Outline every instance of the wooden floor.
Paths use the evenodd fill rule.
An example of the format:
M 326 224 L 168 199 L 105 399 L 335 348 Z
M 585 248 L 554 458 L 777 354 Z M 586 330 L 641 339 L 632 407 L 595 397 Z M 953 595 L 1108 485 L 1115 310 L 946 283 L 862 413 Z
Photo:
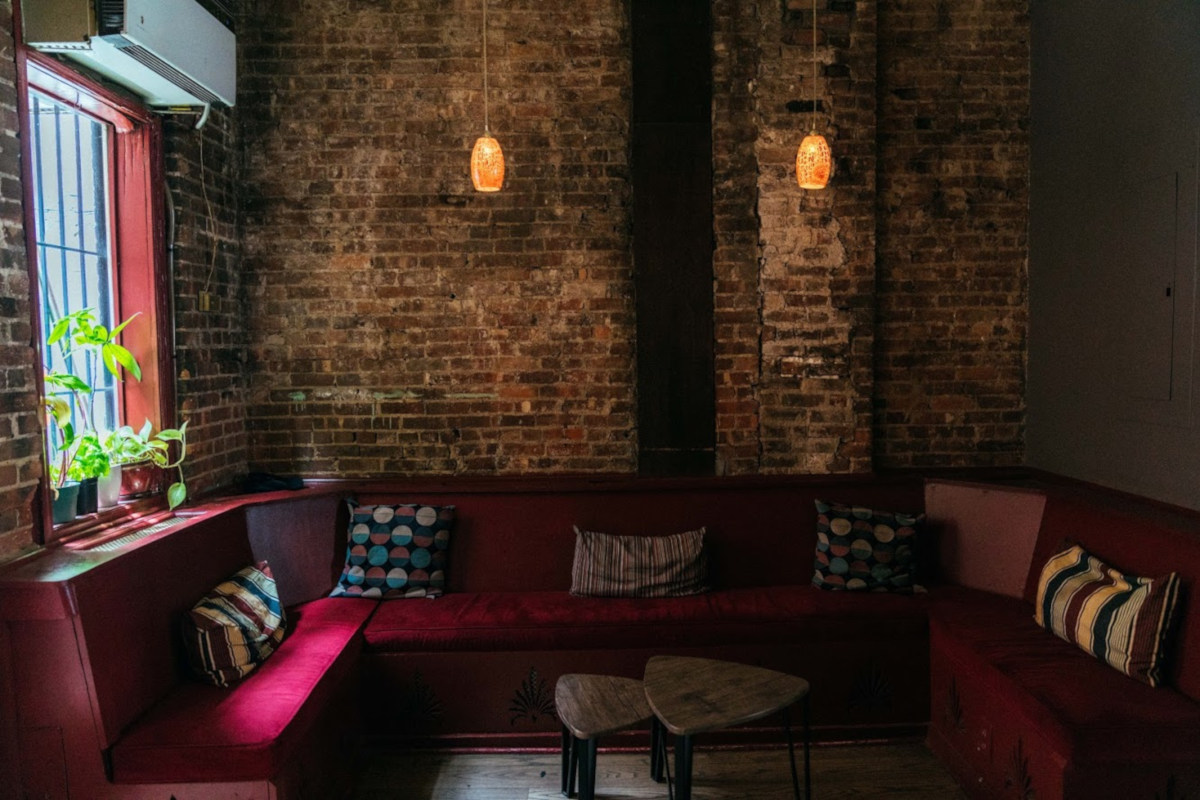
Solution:
M 398 800 L 561 800 L 558 754 L 544 753 L 456 754 L 433 752 L 409 752 L 401 754 L 372 753 L 353 796 L 356 800 L 391 798 Z M 900 800 L 966 800 L 949 775 L 921 743 L 823 746 L 812 749 L 813 797 L 819 800 L 859 799 Z M 695 757 L 693 797 L 697 800 L 789 800 L 793 798 L 786 749 L 705 751 L 698 746 Z M 646 755 L 600 752 L 597 765 L 597 800 L 646 800 L 667 797 L 666 785 L 651 781 Z

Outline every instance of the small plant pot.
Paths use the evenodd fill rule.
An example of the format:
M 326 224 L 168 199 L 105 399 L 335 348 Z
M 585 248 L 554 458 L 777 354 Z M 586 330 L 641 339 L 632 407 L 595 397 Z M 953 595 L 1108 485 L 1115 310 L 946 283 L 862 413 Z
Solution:
M 121 489 L 120 494 L 122 499 L 132 499 L 149 495 L 159 488 L 160 480 L 160 469 L 152 462 L 148 461 L 135 464 L 124 464 L 121 471 Z
M 98 479 L 98 509 L 105 509 L 114 507 L 118 504 L 121 492 L 122 476 L 122 465 L 112 465 L 109 474 Z
M 72 521 L 76 518 L 78 501 L 79 483 L 75 482 L 68 482 L 58 488 L 57 493 L 52 502 L 52 520 L 54 524 L 60 524 Z
M 98 479 L 94 477 L 80 480 L 77 498 L 77 507 L 79 515 L 95 514 L 98 509 Z

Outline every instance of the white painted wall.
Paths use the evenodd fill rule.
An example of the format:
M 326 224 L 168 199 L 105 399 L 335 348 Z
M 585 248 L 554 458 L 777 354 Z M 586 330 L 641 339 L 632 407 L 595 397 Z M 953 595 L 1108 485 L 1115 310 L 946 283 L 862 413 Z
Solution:
M 1200 510 L 1200 396 L 1197 337 L 1197 180 L 1200 145 L 1200 1 L 1185 0 L 1032 0 L 1032 81 L 1028 465 Z

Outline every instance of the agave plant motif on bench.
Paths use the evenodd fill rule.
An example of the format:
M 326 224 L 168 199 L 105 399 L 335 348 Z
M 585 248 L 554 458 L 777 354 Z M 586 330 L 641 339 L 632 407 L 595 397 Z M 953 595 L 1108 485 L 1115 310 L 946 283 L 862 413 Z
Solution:
M 1005 781 L 1006 797 L 1010 789 L 1014 792 L 1010 795 L 1018 800 L 1037 800 L 1032 784 L 1032 778 L 1029 772 L 1029 760 L 1023 749 L 1023 740 L 1019 737 L 1017 743 L 1011 754 Z
M 892 706 L 893 690 L 891 683 L 876 661 L 870 661 L 857 674 L 852 685 L 847 705 L 851 710 L 860 709 L 870 712 L 888 709 Z
M 536 725 L 540 719 L 555 716 L 554 702 L 547 683 L 539 674 L 536 667 L 531 666 L 528 674 L 514 693 L 508 708 L 510 715 L 510 724 L 516 726 L 517 722 L 523 720 Z
M 398 721 L 406 728 L 423 731 L 428 729 L 431 725 L 442 718 L 444 710 L 443 703 L 426 681 L 420 670 L 415 670 L 410 681 L 400 691 L 401 702 L 398 711 Z
M 944 710 L 946 719 L 952 728 L 957 732 L 961 732 L 965 729 L 964 722 L 964 712 L 956 679 L 952 677 L 948 689 Z

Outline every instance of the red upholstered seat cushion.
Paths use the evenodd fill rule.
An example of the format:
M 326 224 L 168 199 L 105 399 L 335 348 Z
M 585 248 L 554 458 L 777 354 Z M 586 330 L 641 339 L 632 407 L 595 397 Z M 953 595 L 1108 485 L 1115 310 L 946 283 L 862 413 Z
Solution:
M 231 690 L 189 682 L 180 685 L 125 731 L 112 749 L 113 778 L 116 783 L 206 782 L 269 779 L 278 773 L 294 744 L 299 741 L 354 667 L 361 644 L 360 633 L 376 602 L 320 599 L 287 611 L 293 629 L 269 660 Z
M 1034 725 L 1064 758 L 1086 762 L 1103 760 L 1138 761 L 1195 760 L 1200 757 L 1200 704 L 1169 688 L 1153 688 L 1128 677 L 1034 624 L 1032 606 L 1021 600 L 955 587 L 939 594 L 930 611 L 930 639 L 934 656 L 952 662 L 957 680 L 981 683 L 1002 713 L 991 714 L 994 719 L 1007 719 L 1017 726 Z
M 875 594 L 828 593 L 809 586 L 778 586 L 724 590 L 675 598 L 601 598 L 572 596 L 566 592 L 505 592 L 448 594 L 435 600 L 382 604 L 364 630 L 368 650 L 375 652 L 410 652 L 668 647 L 773 642 L 784 636 L 820 635 L 825 641 L 862 636 L 926 636 L 926 608 L 922 597 Z

